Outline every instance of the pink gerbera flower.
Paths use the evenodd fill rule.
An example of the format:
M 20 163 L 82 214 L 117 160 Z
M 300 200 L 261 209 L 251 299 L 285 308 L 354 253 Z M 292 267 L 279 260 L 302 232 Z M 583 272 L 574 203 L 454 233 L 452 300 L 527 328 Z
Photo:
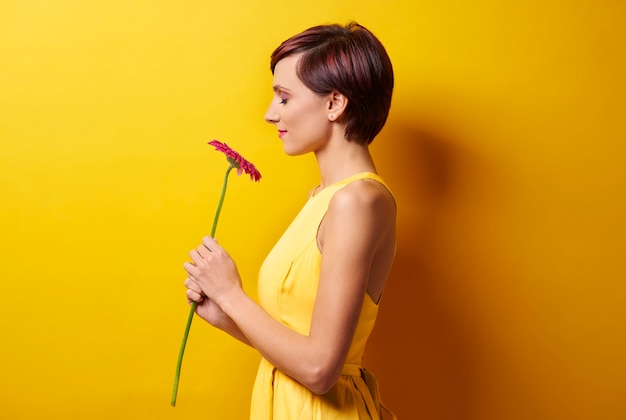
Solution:
M 235 168 L 237 169 L 237 174 L 240 175 L 244 172 L 250 176 L 251 180 L 258 182 L 261 178 L 261 174 L 252 163 L 247 160 L 237 152 L 224 143 L 217 140 L 212 140 L 207 144 L 214 146 L 216 150 L 225 154 L 229 163 Z

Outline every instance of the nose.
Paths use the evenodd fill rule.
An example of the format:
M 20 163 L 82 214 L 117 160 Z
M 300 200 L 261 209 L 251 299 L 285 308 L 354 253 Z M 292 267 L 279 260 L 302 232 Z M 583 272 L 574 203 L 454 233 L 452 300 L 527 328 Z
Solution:
M 265 114 L 264 119 L 266 122 L 271 124 L 275 124 L 280 120 L 280 116 L 278 114 L 274 109 L 273 105 L 273 101 L 268 108 Z

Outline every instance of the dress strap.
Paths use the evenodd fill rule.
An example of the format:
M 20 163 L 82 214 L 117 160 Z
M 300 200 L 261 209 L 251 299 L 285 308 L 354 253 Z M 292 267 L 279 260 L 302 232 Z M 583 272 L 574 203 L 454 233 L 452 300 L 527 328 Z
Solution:
M 314 188 L 309 197 L 315 197 L 322 194 L 326 192 L 335 191 L 340 188 L 341 188 L 354 181 L 366 179 L 370 179 L 375 181 L 379 183 L 384 186 L 387 190 L 391 191 L 388 186 L 381 177 L 377 174 L 373 172 L 360 172 L 353 175 L 329 185 L 321 189 L 319 185 Z
M 377 174 L 373 172 L 361 172 L 355 174 L 336 183 L 337 184 L 342 184 L 344 185 L 357 180 L 367 179 L 371 179 L 376 181 L 388 188 L 388 187 L 382 178 Z

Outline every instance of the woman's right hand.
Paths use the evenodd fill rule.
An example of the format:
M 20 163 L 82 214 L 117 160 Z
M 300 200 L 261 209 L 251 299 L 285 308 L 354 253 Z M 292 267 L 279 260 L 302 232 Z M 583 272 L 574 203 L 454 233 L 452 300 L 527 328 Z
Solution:
M 224 325 L 224 324 L 229 318 L 215 302 L 203 295 L 201 289 L 196 282 L 189 278 L 187 278 L 184 283 L 187 288 L 186 294 L 189 305 L 193 302 L 197 302 L 196 310 L 196 314 L 213 326 L 219 328 Z

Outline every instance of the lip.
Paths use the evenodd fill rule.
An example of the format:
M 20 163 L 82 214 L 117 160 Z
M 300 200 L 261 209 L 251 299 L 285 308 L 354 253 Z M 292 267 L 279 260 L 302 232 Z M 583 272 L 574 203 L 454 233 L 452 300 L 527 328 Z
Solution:
M 278 135 L 281 139 L 287 132 L 287 130 L 278 130 Z

